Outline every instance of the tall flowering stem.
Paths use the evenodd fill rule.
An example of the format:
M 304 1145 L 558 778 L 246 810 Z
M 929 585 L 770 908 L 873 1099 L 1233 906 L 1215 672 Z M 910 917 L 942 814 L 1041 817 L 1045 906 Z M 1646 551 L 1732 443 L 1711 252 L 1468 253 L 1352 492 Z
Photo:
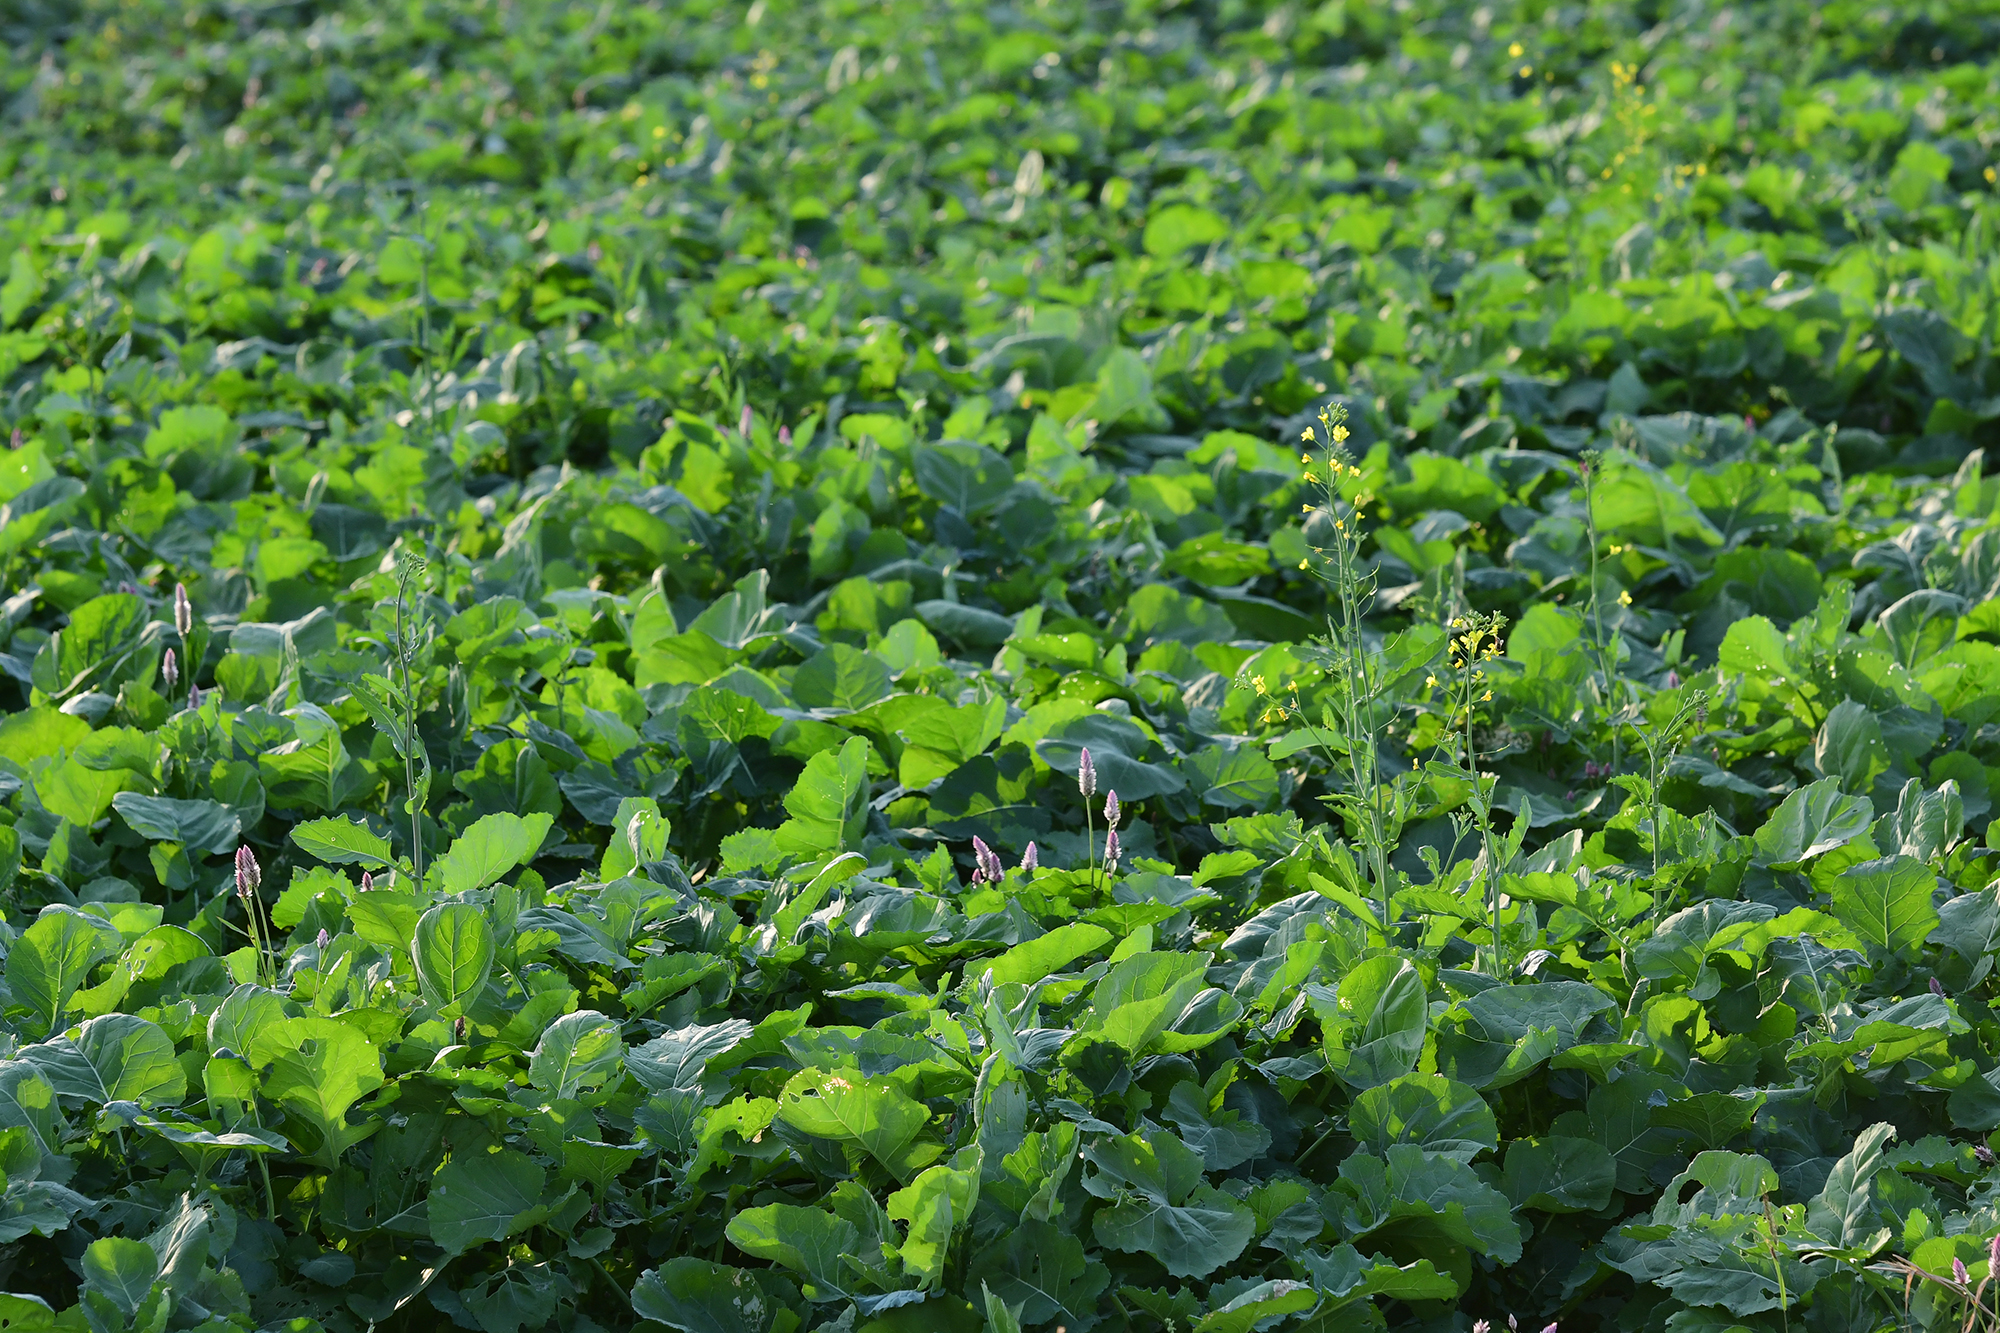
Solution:
M 1362 517 L 1373 498 L 1362 486 L 1363 469 L 1349 460 L 1345 406 L 1336 403 L 1319 411 L 1319 425 L 1302 431 L 1303 480 L 1319 494 L 1319 504 L 1304 503 L 1305 515 L 1320 515 L 1324 524 L 1318 536 L 1328 545 L 1315 545 L 1299 567 L 1328 585 L 1333 595 L 1327 618 L 1332 696 L 1319 719 L 1307 719 L 1296 696 L 1273 695 L 1262 676 L 1252 682 L 1266 702 L 1268 722 L 1291 715 L 1311 734 L 1336 771 L 1345 767 L 1348 790 L 1340 801 L 1358 829 L 1367 866 L 1379 899 L 1380 924 L 1387 935 L 1393 918 L 1393 879 L 1387 853 L 1398 819 L 1399 792 L 1383 781 L 1378 746 L 1383 725 L 1380 700 L 1387 687 L 1380 654 L 1370 650 L 1363 626 L 1376 592 L 1376 573 L 1362 562 Z

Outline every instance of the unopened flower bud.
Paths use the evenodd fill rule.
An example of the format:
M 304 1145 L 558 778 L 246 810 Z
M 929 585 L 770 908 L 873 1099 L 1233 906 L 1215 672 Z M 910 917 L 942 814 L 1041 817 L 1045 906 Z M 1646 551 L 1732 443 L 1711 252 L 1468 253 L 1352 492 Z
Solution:
M 235 855 L 235 877 L 238 895 L 247 901 L 254 898 L 261 883 L 261 869 L 251 849 L 246 845 L 239 845 Z
M 198 686 L 191 684 L 188 696 L 187 706 L 190 711 L 198 711 L 202 703 L 202 695 Z
M 317 949 L 323 952 L 329 946 L 331 938 L 328 931 L 323 927 L 318 930 L 316 938 L 316 945 Z
M 1975 1160 L 1983 1167 L 1991 1167 L 2000 1159 L 1988 1145 L 1982 1143 L 1974 1146 L 1974 1152 Z M 1996 1241 L 2000 1241 L 2000 1233 L 1996 1233 Z
M 1035 873 L 1038 867 L 1038 850 L 1035 841 L 1030 841 L 1026 846 L 1021 859 L 1020 868 L 1024 874 L 1031 876 Z
M 1114 830 L 1118 827 L 1121 816 L 1121 808 L 1115 789 L 1107 792 L 1107 797 L 1104 808 L 1104 816 L 1110 829 Z
M 1096 790 L 1096 774 L 1094 764 L 1089 749 L 1085 747 L 1080 750 L 1077 779 L 1081 795 L 1087 798 L 1094 795 Z
M 362 892 L 368 892 L 374 890 L 374 884 L 372 873 L 364 871 L 361 877 L 360 888 Z
M 193 620 L 191 605 L 184 584 L 176 583 L 174 595 L 174 621 L 177 632 L 184 640 L 192 632 Z
M 1933 976 L 1929 980 L 1928 985 L 1932 994 L 1941 998 L 1945 996 L 1946 992 L 1937 978 Z
M 1108 832 L 1105 847 L 1105 861 L 1108 869 L 1115 869 L 1121 854 L 1121 845 L 1117 834 L 1115 830 Z
M 178 664 L 175 652 L 172 648 L 167 648 L 164 653 L 161 666 L 162 676 L 166 690 L 170 692 L 174 691 L 177 687 L 179 676 Z
M 1969 1273 L 1961 1258 L 1954 1256 L 1952 1263 L 1952 1273 L 1955 1282 L 1962 1286 L 1969 1285 Z

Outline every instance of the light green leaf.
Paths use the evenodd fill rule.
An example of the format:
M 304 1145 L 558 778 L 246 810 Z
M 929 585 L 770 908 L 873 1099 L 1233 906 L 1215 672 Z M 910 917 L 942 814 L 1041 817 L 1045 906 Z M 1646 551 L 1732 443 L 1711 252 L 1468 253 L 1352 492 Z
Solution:
M 363 824 L 344 818 L 331 817 L 298 824 L 290 835 L 301 848 L 318 859 L 333 864 L 362 864 L 394 868 L 395 864 L 390 844 Z
M 623 1070 L 624 1046 L 617 1022 L 595 1011 L 582 1010 L 557 1018 L 543 1033 L 530 1061 L 528 1073 L 532 1085 L 557 1098 L 574 1098 L 584 1089 L 597 1087 L 616 1077 Z
M 42 1032 L 53 1030 L 66 1006 L 95 966 L 121 945 L 116 931 L 69 908 L 57 907 L 44 910 L 15 943 L 6 960 L 5 978 L 16 999 L 27 1005 L 40 1022 Z
M 444 1018 L 457 1018 L 484 988 L 497 956 L 497 943 L 484 909 L 467 903 L 448 903 L 430 908 L 417 922 L 410 951 L 424 999 Z
M 546 838 L 554 819 L 546 813 L 534 813 L 524 816 L 508 813 L 495 813 L 484 816 L 472 824 L 435 863 L 433 874 L 444 894 L 464 895 L 494 882 L 519 865 L 531 860 Z

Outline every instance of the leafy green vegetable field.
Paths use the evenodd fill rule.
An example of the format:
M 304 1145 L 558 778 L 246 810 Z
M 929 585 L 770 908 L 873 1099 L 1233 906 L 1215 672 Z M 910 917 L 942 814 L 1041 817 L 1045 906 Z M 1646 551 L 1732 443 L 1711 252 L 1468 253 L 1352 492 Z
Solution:
M 1991 3 L 1092 0 L 558 4 L 543 0 L 0 0 L 0 986 L 0 1329 L 777 1333 L 1571 1329 L 1841 1333 L 2000 1327 L 2000 866 L 2000 487 L 1981 450 L 1999 437 L 1999 12 Z

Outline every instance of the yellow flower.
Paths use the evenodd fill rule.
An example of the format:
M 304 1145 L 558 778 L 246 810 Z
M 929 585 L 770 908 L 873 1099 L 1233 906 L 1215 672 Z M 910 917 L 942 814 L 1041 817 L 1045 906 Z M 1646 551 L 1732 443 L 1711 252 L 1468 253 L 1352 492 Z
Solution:
M 1267 693 L 1267 683 L 1265 677 L 1261 675 L 1254 676 L 1252 682 L 1255 690 L 1258 695 L 1263 695 Z
M 1301 571 L 1309 570 L 1309 560 L 1301 558 L 1298 567 Z
M 1311 426 L 1307 426 L 1302 430 L 1301 437 L 1302 441 L 1314 441 L 1316 437 L 1314 430 Z
M 1436 687 L 1438 683 L 1438 678 L 1434 675 L 1429 675 L 1426 682 L 1427 687 Z
M 1493 697 L 1490 688 L 1482 697 L 1482 701 L 1490 701 Z
M 1520 42 L 1513 42 L 1508 49 L 1509 57 L 1518 58 L 1524 53 L 1524 48 Z
M 1301 462 L 1305 465 L 1310 466 L 1312 460 L 1310 454 L 1306 453 L 1301 453 Z
M 1631 606 L 1633 599 L 1628 589 L 1619 594 L 1618 602 L 1622 606 Z
M 1312 505 L 1309 503 L 1302 503 L 1302 512 L 1309 513 L 1312 511 Z
M 1343 425 L 1335 425 L 1332 429 L 1332 438 L 1336 444 L 1343 443 L 1349 438 L 1349 430 Z
M 1317 480 L 1315 475 L 1309 468 L 1303 475 L 1303 479 L 1308 482 L 1313 482 Z

